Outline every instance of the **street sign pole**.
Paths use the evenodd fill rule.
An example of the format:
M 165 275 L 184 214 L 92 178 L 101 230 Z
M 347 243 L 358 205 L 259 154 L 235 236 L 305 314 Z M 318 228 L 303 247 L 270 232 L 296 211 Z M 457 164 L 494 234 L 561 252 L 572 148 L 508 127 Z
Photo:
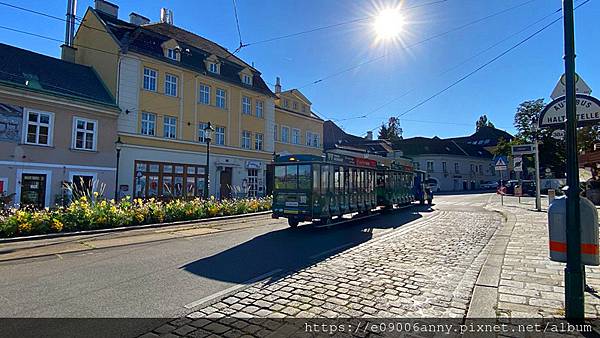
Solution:
M 566 217 L 567 229 L 567 261 L 565 271 L 565 296 L 566 318 L 571 321 L 581 321 L 584 317 L 584 269 L 582 264 L 580 247 L 581 239 L 580 226 L 578 165 L 576 135 L 577 120 L 576 115 L 575 72 L 574 16 L 573 0 L 563 0 L 564 41 L 565 55 L 566 117 L 566 150 L 567 158 L 566 165 L 568 190 L 567 195 Z

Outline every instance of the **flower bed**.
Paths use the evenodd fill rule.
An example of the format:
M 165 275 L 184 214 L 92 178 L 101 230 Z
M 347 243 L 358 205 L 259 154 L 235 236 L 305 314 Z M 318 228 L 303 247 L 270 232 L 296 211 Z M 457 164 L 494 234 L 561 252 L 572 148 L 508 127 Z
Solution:
M 67 207 L 50 210 L 12 210 L 6 215 L 0 216 L 0 237 L 9 237 L 88 230 L 112 228 L 168 222 L 193 220 L 221 216 L 237 215 L 262 211 L 271 210 L 271 198 L 242 199 L 217 201 L 213 198 L 206 200 L 201 199 L 185 200 L 178 199 L 165 202 L 153 199 L 146 200 L 126 198 L 118 203 L 111 201 L 93 201 L 84 196 L 72 203 Z

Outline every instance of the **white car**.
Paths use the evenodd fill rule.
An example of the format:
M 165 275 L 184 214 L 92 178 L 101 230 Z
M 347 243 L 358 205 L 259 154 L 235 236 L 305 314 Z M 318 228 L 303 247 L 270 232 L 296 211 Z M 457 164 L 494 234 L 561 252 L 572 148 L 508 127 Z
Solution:
M 424 181 L 425 186 L 434 192 L 439 192 L 440 190 L 439 184 L 437 180 L 433 178 L 429 178 Z
M 492 189 L 497 189 L 498 187 L 498 182 L 496 181 L 487 181 L 480 184 L 481 189 L 491 190 Z

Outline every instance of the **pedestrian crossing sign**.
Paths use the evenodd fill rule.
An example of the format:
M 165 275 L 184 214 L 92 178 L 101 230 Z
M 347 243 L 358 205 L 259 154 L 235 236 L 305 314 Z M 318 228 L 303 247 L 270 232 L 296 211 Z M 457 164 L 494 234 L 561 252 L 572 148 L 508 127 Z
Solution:
M 502 157 L 498 157 L 495 162 L 495 170 L 498 171 L 504 171 L 508 169 L 507 166 L 507 161 L 506 157 L 500 156 Z

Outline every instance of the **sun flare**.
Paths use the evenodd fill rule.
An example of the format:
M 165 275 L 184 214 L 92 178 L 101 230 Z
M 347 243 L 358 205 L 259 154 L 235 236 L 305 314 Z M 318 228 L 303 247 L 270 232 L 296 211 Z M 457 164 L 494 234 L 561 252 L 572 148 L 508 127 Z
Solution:
M 374 23 L 374 28 L 376 33 L 379 40 L 389 40 L 398 38 L 400 34 L 403 30 L 404 23 L 405 21 L 398 8 L 389 8 L 381 10 L 376 16 Z

